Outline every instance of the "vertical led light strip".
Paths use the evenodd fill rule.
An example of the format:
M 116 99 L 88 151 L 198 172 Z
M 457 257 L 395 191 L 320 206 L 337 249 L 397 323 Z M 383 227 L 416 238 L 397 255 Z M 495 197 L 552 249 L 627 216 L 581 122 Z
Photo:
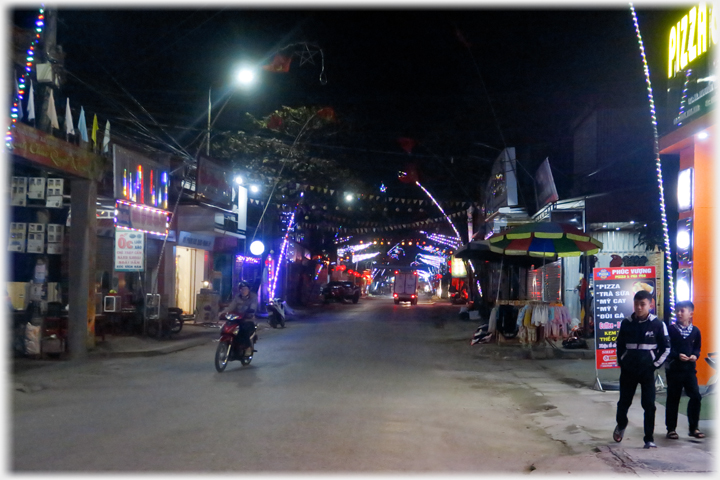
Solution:
M 275 298 L 276 285 L 280 267 L 282 263 L 284 263 L 289 237 L 289 234 L 293 227 L 294 223 L 295 216 L 297 211 L 297 204 L 296 207 L 292 214 L 290 218 L 277 263 L 275 267 L 275 272 L 273 276 L 271 288 L 269 294 L 269 298 L 271 299 Z
M 423 187 L 418 181 L 414 182 L 423 190 L 439 209 L 454 231 L 459 242 L 463 243 L 462 242 L 461 238 L 458 231 L 451 220 L 428 190 Z
M 11 106 L 11 114 L 10 112 L 11 121 L 5 138 L 7 147 L 11 149 L 12 135 L 11 129 L 14 128 L 20 115 L 22 107 L 22 102 L 27 86 L 26 81 L 29 77 L 33 67 L 35 51 L 35 45 L 39 44 L 44 27 L 44 4 L 41 4 L 35 26 L 35 37 L 31 43 L 26 53 L 26 61 L 24 71 L 16 81 L 17 90 Z
M 659 152 L 659 146 L 656 115 L 651 84 L 649 68 L 644 50 L 644 46 L 634 6 L 630 3 L 630 8 L 632 15 L 643 63 L 648 93 L 654 137 L 654 149 L 660 200 L 660 206 L 665 248 L 665 264 L 669 290 L 670 318 L 674 323 L 675 315 L 675 297 L 672 266 L 671 247 L 666 214 L 661 162 Z
M 167 209 L 168 193 L 168 174 L 167 172 L 163 172 L 163 177 L 162 175 L 164 193 L 163 196 L 163 208 Z

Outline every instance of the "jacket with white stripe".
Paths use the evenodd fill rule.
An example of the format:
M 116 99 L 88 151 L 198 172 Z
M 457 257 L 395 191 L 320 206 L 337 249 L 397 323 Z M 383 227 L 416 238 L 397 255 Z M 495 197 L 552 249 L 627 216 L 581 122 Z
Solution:
M 665 323 L 658 319 L 655 315 L 651 314 L 644 321 L 638 321 L 634 314 L 629 318 L 622 320 L 617 339 L 617 353 L 618 363 L 621 368 L 631 370 L 638 374 L 649 368 L 656 369 L 660 367 L 666 359 L 670 352 L 670 339 Z

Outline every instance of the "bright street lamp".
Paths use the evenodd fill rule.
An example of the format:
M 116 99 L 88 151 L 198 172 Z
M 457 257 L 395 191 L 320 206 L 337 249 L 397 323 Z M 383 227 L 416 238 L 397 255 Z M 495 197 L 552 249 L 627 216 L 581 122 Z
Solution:
M 253 70 L 249 68 L 243 68 L 238 71 L 237 78 L 236 76 L 238 82 L 243 85 L 249 85 L 254 83 L 255 78 L 255 74 Z
M 247 87 L 255 82 L 255 74 L 254 70 L 243 66 L 238 72 L 235 79 L 235 83 L 243 87 Z M 206 154 L 209 158 L 210 154 L 210 144 L 211 124 L 212 102 L 212 88 L 210 86 L 208 96 L 208 116 L 207 131 Z
M 257 185 L 252 185 L 250 186 L 250 190 L 252 193 L 256 193 L 259 192 L 260 189 L 259 188 Z

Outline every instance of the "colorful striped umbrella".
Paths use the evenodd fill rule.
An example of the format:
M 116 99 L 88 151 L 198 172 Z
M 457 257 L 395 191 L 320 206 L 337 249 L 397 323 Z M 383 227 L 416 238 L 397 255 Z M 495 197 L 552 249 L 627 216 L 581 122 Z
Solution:
M 578 256 L 585 254 L 591 255 L 596 253 L 603 247 L 602 243 L 576 228 L 569 225 L 552 222 L 541 222 L 520 225 L 505 232 L 491 236 L 488 240 L 492 251 L 508 255 L 526 255 L 547 258 Z

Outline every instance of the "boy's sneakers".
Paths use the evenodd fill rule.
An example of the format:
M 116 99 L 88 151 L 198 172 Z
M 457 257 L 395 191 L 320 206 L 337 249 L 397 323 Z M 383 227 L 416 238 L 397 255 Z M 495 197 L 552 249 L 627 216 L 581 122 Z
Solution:
M 657 445 L 653 442 L 645 442 L 643 449 L 657 448 Z
M 620 429 L 618 425 L 617 424 L 613 433 L 613 440 L 616 442 L 621 442 L 623 438 L 625 429 Z

